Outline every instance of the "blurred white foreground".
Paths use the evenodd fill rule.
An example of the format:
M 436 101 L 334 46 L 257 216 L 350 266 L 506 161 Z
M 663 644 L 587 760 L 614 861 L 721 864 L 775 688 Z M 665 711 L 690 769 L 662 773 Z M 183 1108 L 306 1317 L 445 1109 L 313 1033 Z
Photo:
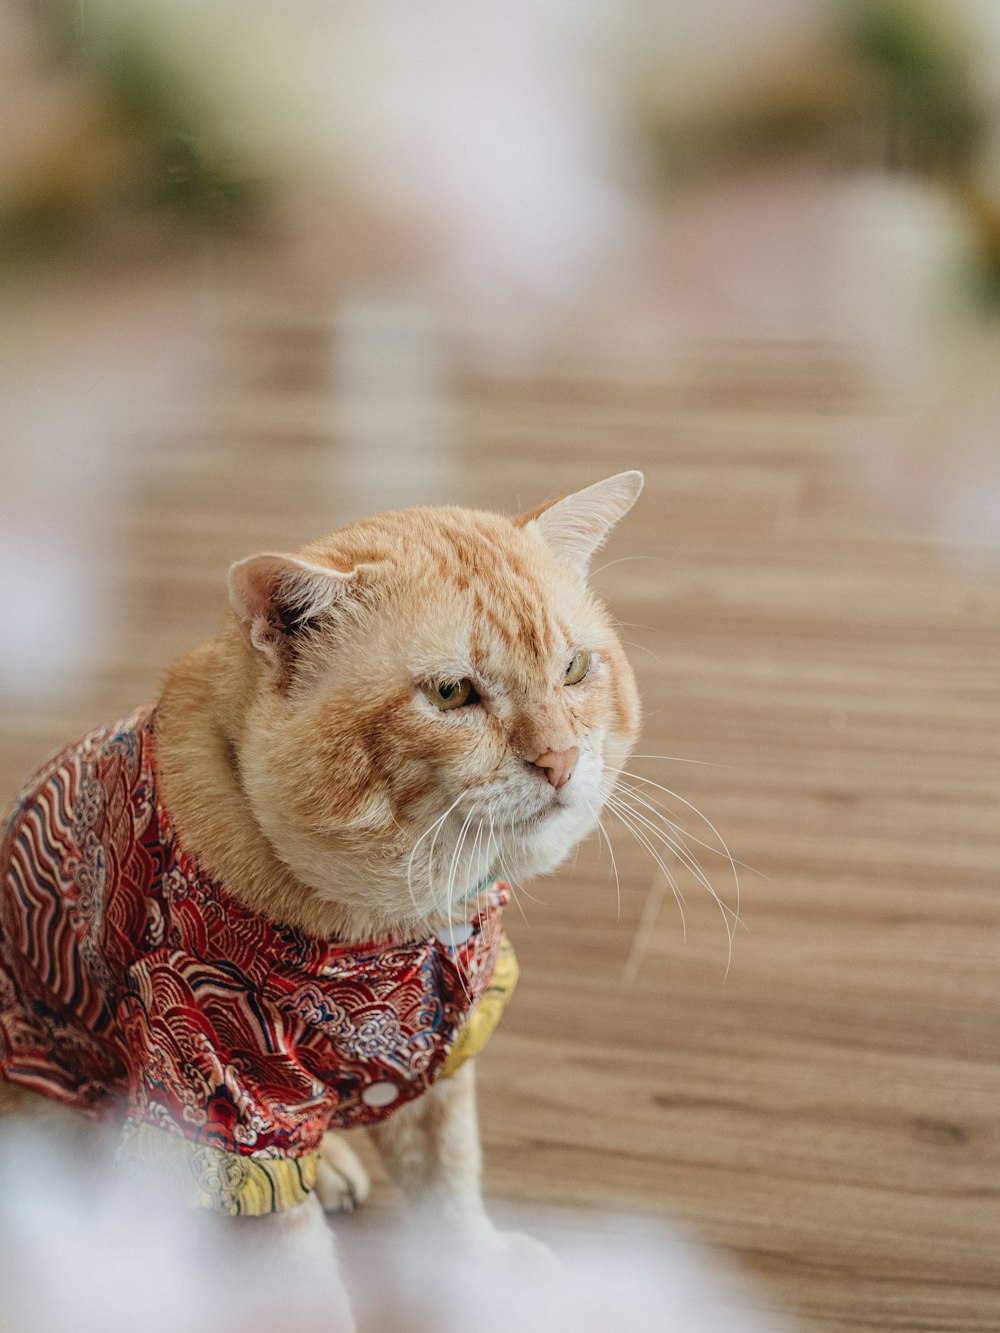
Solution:
M 102 1155 L 72 1153 L 32 1127 L 0 1121 L 0 1325 L 6 1333 L 47 1333 L 60 1328 L 79 1333 L 258 1330 L 337 1330 L 318 1278 L 315 1289 L 252 1221 L 225 1221 L 176 1209 L 119 1178 Z M 622 1333 L 777 1333 L 774 1315 L 755 1316 L 736 1285 L 658 1223 L 627 1218 L 506 1216 L 504 1221 L 545 1241 L 559 1256 L 566 1273 L 558 1277 L 527 1260 L 504 1270 L 489 1262 L 460 1262 L 442 1251 L 433 1234 L 387 1225 L 363 1214 L 335 1219 L 345 1279 L 350 1288 L 361 1333 L 405 1329 L 409 1333 L 544 1333 L 565 1329 Z

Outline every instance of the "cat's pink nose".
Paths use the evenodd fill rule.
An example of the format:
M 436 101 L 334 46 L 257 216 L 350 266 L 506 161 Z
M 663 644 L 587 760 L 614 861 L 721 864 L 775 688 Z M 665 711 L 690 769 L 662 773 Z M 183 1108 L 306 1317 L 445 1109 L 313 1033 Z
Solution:
M 538 756 L 532 761 L 534 766 L 542 770 L 549 783 L 558 790 L 569 780 L 580 755 L 579 747 L 574 746 L 560 751 L 548 751 Z

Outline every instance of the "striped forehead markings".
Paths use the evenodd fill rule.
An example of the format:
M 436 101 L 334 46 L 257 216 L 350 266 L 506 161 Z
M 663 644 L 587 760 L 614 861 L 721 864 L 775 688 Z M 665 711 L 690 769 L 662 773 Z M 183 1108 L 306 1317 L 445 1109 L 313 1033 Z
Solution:
M 535 589 L 529 586 L 522 591 L 505 580 L 506 586 L 481 592 L 479 586 L 473 589 L 473 620 L 471 645 L 475 656 L 481 658 L 485 651 L 489 630 L 499 638 L 513 656 L 527 656 L 539 662 L 547 660 L 552 654 L 555 643 L 555 632 L 550 618 Z
M 558 618 L 554 622 L 540 593 L 538 580 L 533 577 L 521 555 L 511 543 L 500 543 L 498 534 L 485 524 L 474 532 L 459 524 L 444 521 L 436 530 L 437 540 L 427 540 L 426 550 L 437 574 L 462 594 L 472 594 L 473 620 L 470 647 L 475 657 L 482 660 L 490 637 L 497 638 L 511 655 L 527 655 L 539 662 L 547 660 L 555 650 L 558 633 L 565 630 Z

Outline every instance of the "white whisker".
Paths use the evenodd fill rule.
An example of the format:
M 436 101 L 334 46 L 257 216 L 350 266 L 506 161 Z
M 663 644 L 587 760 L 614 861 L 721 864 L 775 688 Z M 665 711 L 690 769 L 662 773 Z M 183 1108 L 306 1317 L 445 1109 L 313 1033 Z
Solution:
M 636 760 L 651 760 L 677 762 L 721 768 L 731 771 L 747 772 L 745 767 L 717 762 L 678 756 L 629 753 L 629 761 Z M 606 771 L 625 772 L 626 770 L 610 769 Z
M 665 666 L 664 660 L 651 650 L 643 645 L 625 639 L 619 636 L 619 640 L 622 644 L 632 647 L 637 650 L 644 652 L 651 656 L 660 666 Z
M 454 810 L 461 800 L 463 793 L 439 816 L 428 827 L 416 840 L 410 852 L 406 868 L 408 891 L 415 911 L 420 915 L 421 910 L 416 900 L 412 879 L 413 860 L 418 849 L 425 839 L 434 831 L 434 836 L 428 854 L 428 888 L 430 888 L 433 871 L 432 863 L 434 846 L 437 838 L 437 833 L 449 814 Z
M 666 557 L 640 555 L 623 557 L 607 562 L 591 572 L 591 578 L 604 570 L 621 563 L 644 560 L 666 562 Z
M 474 815 L 474 810 L 470 810 L 462 826 L 453 853 L 448 877 L 446 894 L 447 904 L 447 920 L 451 923 L 453 912 L 453 895 L 456 867 L 459 861 L 466 837 Z M 472 997 L 463 977 L 461 969 L 457 969 L 467 1004 L 472 1005 Z
M 505 878 L 510 888 L 513 901 L 526 925 L 529 924 L 526 912 L 517 891 L 519 887 L 527 898 L 532 898 L 520 881 L 509 868 L 505 866 Z M 498 855 L 502 864 L 506 856 L 504 846 L 504 830 L 503 821 L 501 820 L 497 837 L 497 843 Z M 511 824 L 511 832 L 513 832 L 513 824 Z
M 446 904 L 447 920 L 451 920 L 453 913 L 453 894 L 456 871 L 467 834 L 472 821 L 474 812 L 471 808 L 462 825 L 452 854 L 446 886 Z
M 487 840 L 487 859 L 490 865 L 493 864 L 490 854 L 491 847 L 496 846 L 498 851 L 496 853 L 498 862 L 502 862 L 502 853 L 498 844 L 495 840 L 495 828 L 494 824 L 492 802 L 489 811 L 489 826 Z M 487 947 L 492 950 L 493 940 L 491 935 L 487 940 Z M 487 902 L 487 913 L 490 908 Z M 490 920 L 487 915 L 486 920 Z M 486 928 L 484 924 L 484 932 Z
M 434 888 L 434 877 L 435 873 L 434 860 L 435 847 L 443 825 L 442 823 L 433 836 L 428 852 L 428 885 L 430 892 L 432 906 L 437 906 L 437 894 Z M 454 804 L 451 809 L 455 808 Z M 454 803 L 457 805 L 458 801 Z
M 496 869 L 498 879 L 502 868 L 502 853 L 495 839 L 493 801 L 488 804 L 488 828 L 485 853 L 485 858 L 489 873 L 493 874 L 494 858 L 492 849 L 496 846 Z
M 619 874 L 613 848 L 607 832 L 600 818 L 590 803 L 586 802 L 587 807 L 590 811 L 595 821 L 598 830 L 607 846 L 612 864 L 616 886 L 617 920 L 621 920 L 621 888 Z
M 733 927 L 729 919 L 732 915 L 735 923 L 739 919 L 721 899 L 693 857 L 672 838 L 663 832 L 650 820 L 634 808 L 629 808 L 630 815 L 653 837 L 657 839 L 675 855 L 705 888 L 716 903 L 722 914 L 728 942 L 726 977 L 731 969 L 734 942 Z M 623 808 L 628 804 L 619 798 L 610 798 Z
M 632 788 L 620 784 L 614 791 L 619 800 L 623 800 L 621 793 L 625 792 L 658 819 L 662 820 L 673 832 L 665 833 L 657 827 L 655 823 L 632 806 L 632 813 L 673 851 L 716 900 L 724 912 L 733 918 L 733 924 L 742 924 L 737 912 L 721 901 L 697 860 L 684 841 L 685 837 L 690 837 L 700 845 L 722 856 L 719 849 L 711 847 L 679 827 L 664 814 Z
M 723 849 L 707 842 L 695 835 L 671 818 L 666 806 L 655 798 L 647 795 L 648 799 L 643 799 L 643 794 L 617 779 L 618 788 L 628 792 L 648 808 L 658 814 L 679 838 L 693 842 L 703 849 L 728 861 L 729 857 Z M 739 868 L 768 880 L 768 876 L 754 867 L 735 857 L 734 863 Z
M 629 815 L 621 808 L 620 804 L 612 795 L 607 798 L 607 806 L 625 826 L 646 850 L 659 868 L 670 887 L 678 904 L 682 926 L 682 938 L 686 941 L 687 936 L 686 927 L 685 900 L 674 879 L 657 850 L 641 830 L 636 828 Z
M 527 889 L 522 879 L 514 875 L 512 871 L 508 870 L 507 876 L 512 888 L 516 887 L 528 900 L 541 904 L 545 901 L 533 894 Z M 507 855 L 503 825 L 501 821 L 498 843 L 498 853 L 503 861 Z M 513 820 L 511 820 L 510 827 L 511 839 L 515 837 Z
M 623 769 L 609 770 L 656 788 L 685 806 L 704 822 L 717 839 L 732 870 L 736 891 L 736 916 L 739 917 L 741 892 L 738 872 L 736 863 L 728 846 L 721 834 L 712 822 L 698 808 L 675 792 L 651 780 Z
M 475 896 L 474 906 L 478 906 L 478 887 L 489 868 L 488 858 L 485 871 L 480 874 L 480 860 L 481 856 L 480 847 L 484 826 L 484 821 L 481 817 L 478 822 L 476 832 L 470 852 L 470 875 L 473 879 L 473 892 Z

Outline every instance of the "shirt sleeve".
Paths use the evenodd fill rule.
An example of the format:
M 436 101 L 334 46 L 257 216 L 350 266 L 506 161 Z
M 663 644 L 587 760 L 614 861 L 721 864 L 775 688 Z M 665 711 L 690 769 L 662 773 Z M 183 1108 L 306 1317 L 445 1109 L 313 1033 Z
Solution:
M 225 964 L 209 964 L 180 950 L 161 950 L 139 959 L 129 970 L 118 1016 L 127 1051 L 128 1103 L 119 1161 L 131 1174 L 154 1173 L 192 1204 L 245 1214 L 279 1211 L 303 1201 L 315 1180 L 317 1150 L 328 1120 L 328 1092 L 295 1058 L 294 1020 L 268 1004 Z

